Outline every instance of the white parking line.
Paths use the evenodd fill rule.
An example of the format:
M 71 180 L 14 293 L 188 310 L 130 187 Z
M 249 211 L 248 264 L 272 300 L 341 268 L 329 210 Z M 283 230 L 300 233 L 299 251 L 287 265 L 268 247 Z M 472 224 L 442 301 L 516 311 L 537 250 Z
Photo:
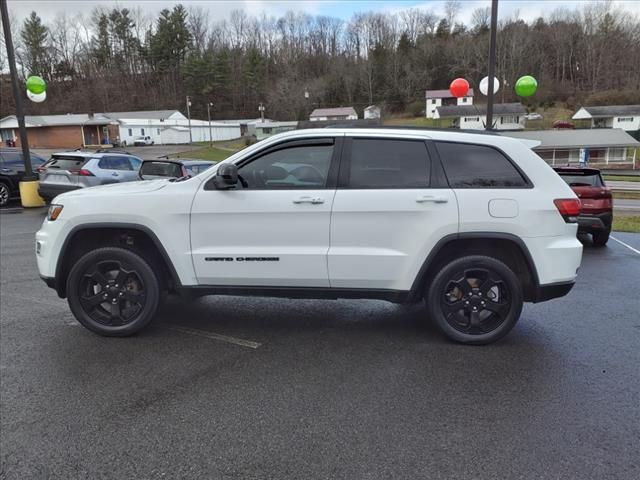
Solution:
M 640 250 L 638 250 L 634 248 L 622 241 L 612 236 L 610 236 L 610 238 L 622 245 L 626 247 L 637 254 L 639 254 L 640 256 Z
M 256 349 L 260 347 L 260 343 L 229 336 L 219 334 L 211 332 L 183 327 L 163 327 L 163 328 L 191 335 L 194 335 L 221 341 L 249 348 Z

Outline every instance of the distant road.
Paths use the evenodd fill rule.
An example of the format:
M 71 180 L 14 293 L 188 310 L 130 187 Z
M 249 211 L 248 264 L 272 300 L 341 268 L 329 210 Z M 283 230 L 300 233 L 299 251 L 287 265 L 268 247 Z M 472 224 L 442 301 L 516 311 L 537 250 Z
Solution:
M 605 184 L 615 190 L 638 191 L 640 191 L 640 182 L 620 181 L 606 181 Z
M 614 211 L 621 213 L 630 213 L 628 214 L 636 213 L 640 214 L 640 200 L 626 199 L 614 199 Z

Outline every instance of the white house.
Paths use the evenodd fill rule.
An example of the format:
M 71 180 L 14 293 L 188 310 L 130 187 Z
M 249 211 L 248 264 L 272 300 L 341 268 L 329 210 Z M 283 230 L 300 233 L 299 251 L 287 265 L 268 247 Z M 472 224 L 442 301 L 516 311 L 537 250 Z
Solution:
M 619 128 L 628 131 L 635 131 L 640 130 L 640 105 L 623 105 L 621 106 L 594 106 L 582 107 L 573 115 L 572 119 L 577 120 L 591 120 L 591 128 Z
M 337 108 L 321 108 L 313 110 L 309 117 L 310 122 L 311 121 L 344 120 L 358 120 L 358 115 L 353 107 L 339 107 Z
M 264 122 L 260 121 L 257 121 L 250 124 L 250 128 L 253 127 L 254 131 L 253 133 L 256 137 L 257 140 L 261 140 L 275 134 L 297 129 L 298 121 L 279 121 L 265 120 Z
M 436 110 L 437 108 L 442 106 L 465 105 L 473 105 L 473 98 L 474 94 L 473 89 L 469 89 L 467 96 L 457 98 L 452 95 L 449 90 L 427 90 L 425 95 L 426 99 L 426 105 L 425 112 L 426 118 L 435 118 Z
M 596 130 L 588 129 L 557 129 L 553 130 L 511 132 L 504 132 L 503 135 L 526 140 L 534 140 L 540 143 L 532 148 L 539 156 L 552 165 L 570 165 L 579 163 L 581 149 L 587 149 L 589 153 L 589 164 L 601 166 L 636 168 L 636 162 L 640 161 L 637 157 L 636 153 L 640 143 L 622 129 L 600 129 Z
M 437 107 L 434 118 L 437 119 L 450 119 L 452 122 L 452 126 L 462 129 L 477 130 L 484 130 L 486 127 L 486 105 L 465 105 L 463 106 L 447 106 Z M 518 103 L 508 103 L 504 104 L 495 104 L 493 114 L 493 130 L 520 130 L 524 129 L 526 110 L 522 104 Z
M 381 109 L 379 106 L 375 105 L 370 105 L 372 106 L 367 106 L 364 110 L 364 119 L 377 119 L 381 118 Z

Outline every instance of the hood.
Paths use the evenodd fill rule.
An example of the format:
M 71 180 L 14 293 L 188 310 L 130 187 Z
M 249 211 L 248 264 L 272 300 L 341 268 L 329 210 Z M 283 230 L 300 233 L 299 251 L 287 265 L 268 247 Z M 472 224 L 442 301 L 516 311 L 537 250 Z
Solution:
M 75 197 L 108 196 L 126 194 L 142 194 L 158 190 L 165 187 L 169 183 L 169 179 L 159 179 L 161 180 L 139 181 L 109 184 L 105 185 L 79 189 L 68 192 L 56 197 L 56 200 Z

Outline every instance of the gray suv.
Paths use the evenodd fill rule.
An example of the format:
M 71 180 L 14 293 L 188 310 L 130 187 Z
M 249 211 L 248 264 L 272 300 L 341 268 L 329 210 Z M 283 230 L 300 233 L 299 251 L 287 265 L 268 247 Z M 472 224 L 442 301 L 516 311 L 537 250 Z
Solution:
M 139 180 L 138 173 L 142 160 L 125 152 L 92 152 L 74 151 L 53 154 L 48 162 L 41 168 L 39 192 L 41 197 L 49 202 L 58 195 L 76 189 L 108 184 Z

